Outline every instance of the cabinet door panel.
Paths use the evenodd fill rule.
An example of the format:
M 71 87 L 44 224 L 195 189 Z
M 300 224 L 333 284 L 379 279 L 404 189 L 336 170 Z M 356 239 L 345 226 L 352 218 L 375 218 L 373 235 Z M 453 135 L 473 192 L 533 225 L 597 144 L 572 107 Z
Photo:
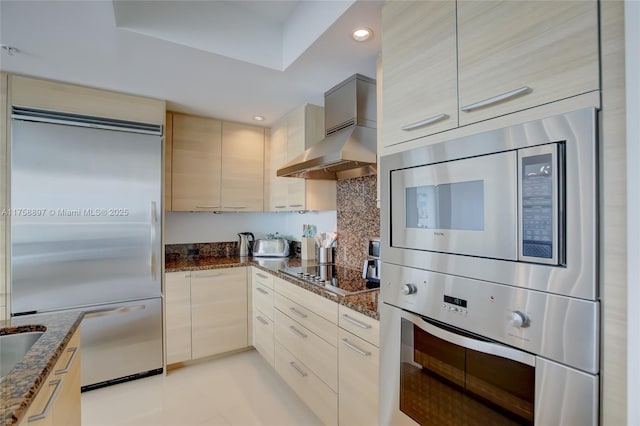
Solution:
M 287 121 L 283 120 L 271 129 L 270 141 L 269 178 L 270 191 L 269 208 L 270 211 L 286 211 L 288 203 L 288 186 L 290 178 L 277 176 L 277 170 L 287 163 Z
M 247 300 L 247 288 L 246 267 L 191 272 L 192 313 L 192 355 L 193 359 L 204 357 L 246 347 L 248 343 Z
M 579 1 L 546 1 L 540 2 L 518 1 L 459 1 L 457 6 L 460 115 L 460 126 L 539 105 L 599 89 L 597 10 L 597 2 L 593 0 Z M 462 110 L 466 106 L 523 88 L 530 88 L 505 100 L 466 112 Z
M 190 272 L 174 272 L 165 274 L 165 292 L 166 350 L 167 364 L 191 360 L 191 307 Z
M 224 122 L 222 126 L 222 205 L 224 210 L 235 211 L 263 211 L 264 159 L 264 129 L 260 127 L 245 125 L 237 123 Z
M 213 119 L 173 114 L 173 153 L 171 165 L 172 169 L 172 211 L 188 211 L 219 210 L 221 206 L 220 189 L 221 145 L 222 125 L 220 121 Z
M 382 57 L 383 75 L 383 117 L 382 130 L 383 146 L 388 146 L 457 127 L 458 123 L 456 46 L 456 3 L 452 0 L 442 1 L 416 2 L 390 1 L 385 4 L 383 11 Z M 434 118 L 434 122 L 419 124 L 430 118 Z

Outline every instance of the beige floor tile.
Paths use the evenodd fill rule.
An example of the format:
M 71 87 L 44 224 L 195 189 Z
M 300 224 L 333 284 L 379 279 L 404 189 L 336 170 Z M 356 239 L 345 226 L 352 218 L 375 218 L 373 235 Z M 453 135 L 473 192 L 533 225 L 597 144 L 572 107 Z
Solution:
M 166 376 L 160 375 L 82 393 L 82 425 L 87 426 L 152 426 L 197 426 L 201 425 L 222 426 L 252 426 L 256 425 L 291 426 L 312 426 L 321 424 L 318 419 L 280 378 L 256 351 L 249 351 L 170 371 Z

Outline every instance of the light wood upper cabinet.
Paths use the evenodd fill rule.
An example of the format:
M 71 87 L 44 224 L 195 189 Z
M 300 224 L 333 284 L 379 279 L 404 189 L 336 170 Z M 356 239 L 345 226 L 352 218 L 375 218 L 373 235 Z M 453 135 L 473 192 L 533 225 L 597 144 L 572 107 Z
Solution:
M 593 0 L 578 1 L 461 1 L 457 2 L 460 126 L 525 109 L 599 89 L 598 40 L 598 19 L 597 2 Z M 496 101 L 484 107 L 472 108 L 468 112 L 466 107 L 485 100 Z M 500 101 L 499 95 L 504 95 L 508 98 Z
M 220 183 L 222 140 L 222 122 L 214 119 L 173 113 L 172 187 L 172 211 L 209 211 L 221 209 Z
M 456 45 L 456 4 L 454 0 L 421 2 L 389 1 L 384 5 L 382 14 L 383 26 L 382 41 L 383 93 L 382 132 L 383 146 L 388 146 L 457 127 L 458 122 Z
M 324 138 L 324 108 L 315 105 L 307 104 L 298 108 L 277 123 L 271 130 L 270 163 L 268 168 L 270 195 L 267 211 L 336 210 L 336 181 L 309 180 L 277 176 L 277 170 L 300 154 L 306 149 Z
M 173 113 L 167 111 L 166 115 L 164 137 L 164 185 L 163 189 L 164 193 L 164 211 L 172 211 L 172 193 L 171 189 L 172 185 L 172 161 L 173 139 Z
M 222 206 L 224 210 L 239 211 L 263 211 L 264 160 L 265 128 L 229 122 L 223 122 L 222 127 Z

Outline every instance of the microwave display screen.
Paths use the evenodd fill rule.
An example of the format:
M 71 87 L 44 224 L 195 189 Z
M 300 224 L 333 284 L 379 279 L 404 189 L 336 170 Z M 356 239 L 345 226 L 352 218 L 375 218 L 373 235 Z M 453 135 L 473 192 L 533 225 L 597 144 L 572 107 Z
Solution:
M 522 248 L 524 256 L 552 259 L 553 251 L 553 177 L 554 170 L 552 154 L 544 154 L 522 158 L 522 193 L 523 235 Z
M 455 230 L 467 230 L 480 231 L 484 230 L 484 182 L 481 180 L 412 187 L 406 188 L 406 228 Z

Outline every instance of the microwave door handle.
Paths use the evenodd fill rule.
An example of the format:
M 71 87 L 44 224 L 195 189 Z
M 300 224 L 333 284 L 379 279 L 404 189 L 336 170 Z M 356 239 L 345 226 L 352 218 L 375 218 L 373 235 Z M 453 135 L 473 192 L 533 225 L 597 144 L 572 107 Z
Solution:
M 453 344 L 476 351 L 508 359 L 535 367 L 535 356 L 506 346 L 490 342 L 478 340 L 457 334 L 443 329 L 419 317 L 420 324 L 416 324 L 425 331 L 434 336 Z

